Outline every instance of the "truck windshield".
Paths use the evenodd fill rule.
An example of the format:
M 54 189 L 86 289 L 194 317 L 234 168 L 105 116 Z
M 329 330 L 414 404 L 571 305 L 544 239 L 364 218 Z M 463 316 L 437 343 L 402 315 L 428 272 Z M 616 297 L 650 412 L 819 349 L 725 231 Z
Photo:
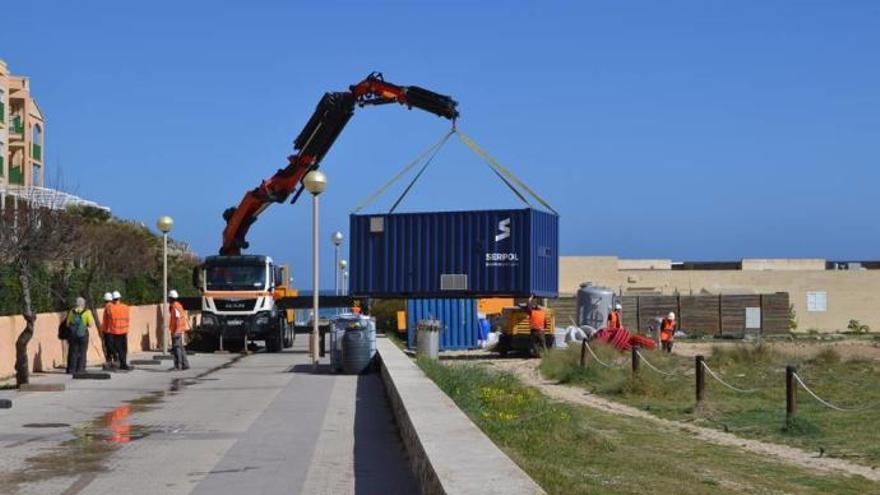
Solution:
M 206 267 L 206 281 L 208 290 L 262 290 L 265 286 L 265 266 L 259 265 L 217 265 Z

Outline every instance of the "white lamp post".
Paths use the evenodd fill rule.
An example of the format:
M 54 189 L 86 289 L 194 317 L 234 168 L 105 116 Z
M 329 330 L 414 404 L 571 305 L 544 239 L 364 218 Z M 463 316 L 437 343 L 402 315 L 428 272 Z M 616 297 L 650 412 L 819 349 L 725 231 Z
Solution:
M 341 295 L 345 296 L 347 291 L 347 285 L 346 281 L 347 273 L 346 269 L 348 265 L 347 261 L 343 259 L 338 262 L 338 268 L 340 272 L 340 277 L 342 278 Z
M 318 235 L 319 225 L 318 221 L 319 217 L 319 195 L 325 190 L 327 180 L 325 174 L 318 170 L 313 170 L 306 175 L 303 180 L 303 185 L 308 192 L 312 194 L 313 200 L 313 228 L 312 232 L 313 248 L 313 324 L 312 333 L 310 337 L 310 349 L 312 357 L 313 365 L 316 369 L 318 364 L 319 314 L 319 246 Z
M 340 280 L 340 273 L 337 267 L 339 264 L 340 246 L 343 240 L 343 234 L 337 230 L 331 237 L 332 242 L 335 246 L 334 275 L 334 279 L 335 295 L 339 296 L 340 292 L 339 286 Z
M 172 230 L 174 222 L 170 216 L 161 216 L 157 221 L 157 226 L 163 235 L 163 292 L 162 296 L 163 326 L 162 330 L 163 342 L 163 354 L 167 354 L 169 337 L 168 332 L 168 306 L 167 302 L 168 286 L 168 259 L 167 255 L 168 233 Z

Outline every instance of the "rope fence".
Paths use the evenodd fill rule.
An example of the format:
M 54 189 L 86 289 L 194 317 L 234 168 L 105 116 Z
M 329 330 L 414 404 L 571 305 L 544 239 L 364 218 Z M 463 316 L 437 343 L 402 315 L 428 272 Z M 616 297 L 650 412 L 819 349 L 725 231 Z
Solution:
M 757 389 L 742 389 L 734 386 L 728 383 L 722 379 L 703 361 L 701 364 L 708 373 L 713 378 L 718 382 L 728 388 L 736 392 L 743 393 L 753 393 L 757 392 Z
M 835 405 L 820 397 L 808 387 L 796 371 L 793 375 L 795 379 L 802 388 L 817 401 L 824 406 L 836 411 L 843 412 L 857 412 L 871 409 L 874 405 L 870 405 L 859 407 L 842 407 Z
M 582 341 L 584 346 L 595 360 L 596 362 L 605 367 L 611 369 L 618 368 L 623 365 L 619 363 L 612 364 L 608 364 L 604 362 L 598 357 L 589 344 L 586 339 Z
M 796 371 L 796 366 L 786 366 L 786 413 L 787 419 L 795 415 L 797 408 L 797 398 L 796 389 L 798 385 L 820 404 L 832 410 L 840 412 L 858 412 L 876 408 L 879 404 L 875 403 L 858 407 L 846 407 L 837 405 L 821 397 L 810 388 Z M 726 381 L 706 363 L 702 355 L 695 356 L 696 364 L 696 400 L 699 405 L 705 398 L 705 374 L 707 374 L 718 383 L 730 390 L 738 393 L 747 394 L 757 393 L 761 390 L 757 388 L 749 389 L 738 387 Z M 640 363 L 644 363 L 649 369 L 658 374 L 669 377 L 674 376 L 684 376 L 679 370 L 665 371 L 652 364 L 636 346 L 632 350 L 633 373 L 638 373 Z M 603 361 L 585 339 L 582 342 L 581 359 L 581 367 L 585 366 L 585 350 L 600 365 L 609 369 L 621 368 L 626 363 L 608 363 Z
M 659 369 L 651 363 L 642 355 L 640 351 L 636 350 L 636 354 L 638 355 L 642 362 L 643 362 L 651 369 L 657 373 L 666 376 L 673 376 L 677 374 L 676 372 L 667 372 Z

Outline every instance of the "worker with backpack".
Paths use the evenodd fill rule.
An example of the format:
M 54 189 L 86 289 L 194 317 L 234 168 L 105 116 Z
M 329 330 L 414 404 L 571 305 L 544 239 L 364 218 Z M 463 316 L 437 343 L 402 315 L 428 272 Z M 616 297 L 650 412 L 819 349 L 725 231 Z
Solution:
M 95 320 L 90 310 L 86 309 L 86 302 L 84 298 L 78 297 L 75 302 L 75 307 L 68 312 L 65 322 L 68 345 L 68 355 L 66 373 L 71 374 L 85 372 L 87 361 L 89 334 L 89 326 L 95 326 Z

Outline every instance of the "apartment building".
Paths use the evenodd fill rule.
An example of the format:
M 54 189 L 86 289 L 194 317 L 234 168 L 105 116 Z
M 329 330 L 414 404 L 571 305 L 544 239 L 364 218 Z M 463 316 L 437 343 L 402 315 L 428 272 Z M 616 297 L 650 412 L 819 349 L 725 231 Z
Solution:
M 12 74 L 4 61 L 0 59 L 0 186 L 43 186 L 45 177 L 45 150 L 44 146 L 45 126 L 43 115 L 31 93 L 29 78 Z

